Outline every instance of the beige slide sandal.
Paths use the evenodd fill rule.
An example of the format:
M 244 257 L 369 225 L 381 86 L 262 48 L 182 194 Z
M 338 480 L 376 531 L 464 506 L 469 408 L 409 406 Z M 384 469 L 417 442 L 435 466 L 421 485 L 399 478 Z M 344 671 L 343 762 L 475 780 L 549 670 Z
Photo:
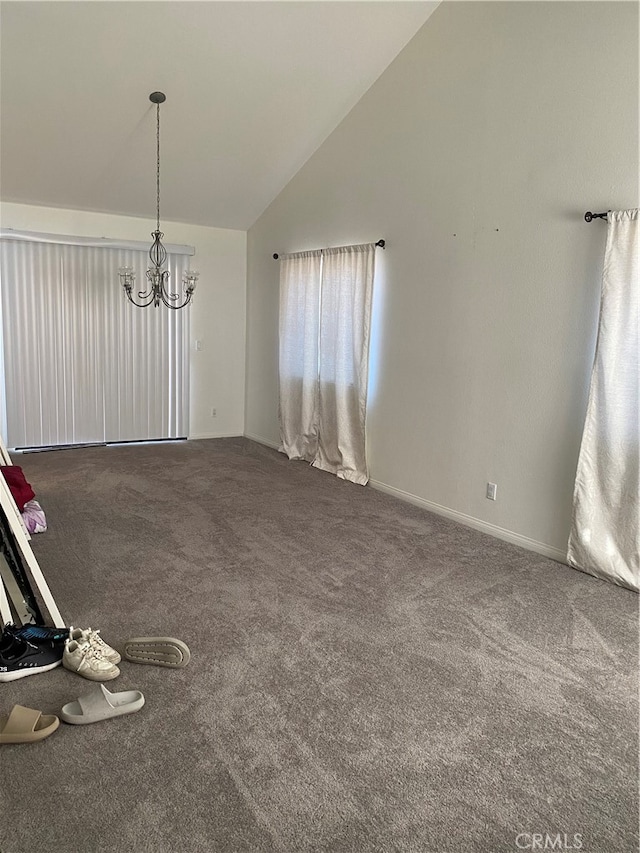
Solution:
M 15 705 L 9 715 L 0 717 L 0 744 L 12 744 L 36 742 L 47 737 L 59 727 L 59 718 L 54 715 L 43 715 L 40 711 L 19 705 Z

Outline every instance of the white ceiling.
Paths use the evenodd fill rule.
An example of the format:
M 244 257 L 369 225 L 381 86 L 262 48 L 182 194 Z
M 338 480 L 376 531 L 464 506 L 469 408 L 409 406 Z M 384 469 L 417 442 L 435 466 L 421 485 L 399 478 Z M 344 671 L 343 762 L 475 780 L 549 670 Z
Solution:
M 168 97 L 161 109 L 161 219 L 246 230 L 338 124 L 432 13 L 438 2 L 384 2 L 272 2 L 268 0 L 230 2 L 154 1 L 5 2 L 0 3 L 0 172 L 2 200 L 155 218 L 155 108 L 147 98 L 152 91 L 162 90 Z

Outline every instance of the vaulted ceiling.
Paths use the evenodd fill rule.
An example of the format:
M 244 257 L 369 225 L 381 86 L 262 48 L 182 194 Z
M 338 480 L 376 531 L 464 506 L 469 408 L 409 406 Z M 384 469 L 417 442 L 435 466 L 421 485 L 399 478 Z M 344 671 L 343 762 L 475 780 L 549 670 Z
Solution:
M 161 108 L 161 219 L 247 230 L 436 9 L 438 2 L 343 2 L 273 2 L 266 0 L 227 2 L 83 0 L 76 2 L 20 2 L 0 2 L 0 196 L 8 201 L 155 218 L 156 109 L 147 98 L 152 91 L 162 90 L 168 98 Z

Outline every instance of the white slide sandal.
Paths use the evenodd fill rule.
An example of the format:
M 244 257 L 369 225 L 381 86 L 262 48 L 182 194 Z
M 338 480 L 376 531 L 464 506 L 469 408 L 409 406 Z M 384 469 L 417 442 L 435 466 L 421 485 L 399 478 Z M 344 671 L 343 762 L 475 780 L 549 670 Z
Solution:
M 124 643 L 124 656 L 126 660 L 137 663 L 158 665 L 167 667 L 178 668 L 186 666 L 190 659 L 190 651 L 186 644 L 178 639 L 166 637 L 142 637 L 130 639 Z
M 85 725 L 136 712 L 142 708 L 145 702 L 144 696 L 140 691 L 132 690 L 115 693 L 109 692 L 103 684 L 98 684 L 94 689 L 75 700 L 64 705 L 60 715 L 64 722 L 76 725 Z

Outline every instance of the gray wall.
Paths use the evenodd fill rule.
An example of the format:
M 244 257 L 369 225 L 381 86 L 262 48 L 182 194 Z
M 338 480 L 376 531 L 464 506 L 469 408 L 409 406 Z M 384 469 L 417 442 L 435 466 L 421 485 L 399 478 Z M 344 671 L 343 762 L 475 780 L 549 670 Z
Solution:
M 606 224 L 582 221 L 584 211 L 638 207 L 638 7 L 636 3 L 584 2 L 444 3 L 250 230 L 248 240 L 246 434 L 271 442 L 278 441 L 277 404 L 278 265 L 271 254 L 386 238 L 387 251 L 378 251 L 368 430 L 369 459 L 372 482 L 445 513 L 558 558 L 565 552 L 570 520 L 572 490 L 593 357 Z M 498 483 L 498 501 L 487 501 L 484 490 L 488 480 Z

